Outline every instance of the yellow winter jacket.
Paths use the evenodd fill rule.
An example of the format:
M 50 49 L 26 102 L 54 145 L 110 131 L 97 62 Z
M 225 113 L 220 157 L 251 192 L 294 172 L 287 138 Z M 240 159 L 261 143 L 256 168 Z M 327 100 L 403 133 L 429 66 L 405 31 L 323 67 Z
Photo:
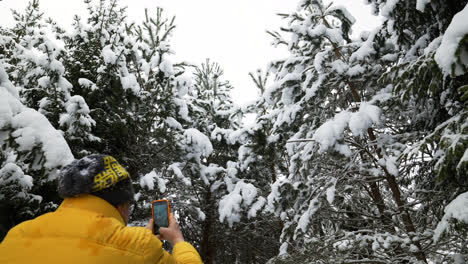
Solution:
M 127 227 L 117 209 L 105 201 L 93 195 L 81 195 L 75 198 L 66 198 L 55 212 L 45 214 L 32 220 L 23 222 L 10 230 L 0 246 L 0 263 L 45 263 L 49 264 L 60 263 L 112 264 L 135 263 L 162 263 L 197 264 L 202 263 L 200 256 L 192 246 L 185 242 L 176 243 L 171 255 L 162 249 L 162 242 L 149 231 L 143 227 Z

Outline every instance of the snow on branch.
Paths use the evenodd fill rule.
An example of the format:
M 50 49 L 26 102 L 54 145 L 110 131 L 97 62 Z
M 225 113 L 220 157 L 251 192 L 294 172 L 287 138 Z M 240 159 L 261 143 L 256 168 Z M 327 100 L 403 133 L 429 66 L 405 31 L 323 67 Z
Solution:
M 458 76 L 466 73 L 468 65 L 468 50 L 458 50 L 463 48 L 463 41 L 468 43 L 468 26 L 466 20 L 468 16 L 468 5 L 466 5 L 464 9 L 455 15 L 445 32 L 440 46 L 437 50 L 434 58 L 444 74 L 449 75 Z
M 449 222 L 452 218 L 468 224 L 468 192 L 466 192 L 461 194 L 446 206 L 444 210 L 445 213 L 442 219 L 438 224 L 434 232 L 434 236 L 433 237 L 434 241 L 438 241 L 441 235 L 446 231 L 449 226 Z
M 213 147 L 209 138 L 198 130 L 194 128 L 190 128 L 185 131 L 184 134 L 183 144 L 186 146 L 188 152 L 199 158 L 202 156 L 207 157 L 213 152 Z
M 426 5 L 430 3 L 432 1 L 430 0 L 417 0 L 416 7 L 416 9 L 422 12 L 424 12 Z
M 155 180 L 160 193 L 165 193 L 166 191 L 166 184 L 168 181 L 167 179 L 163 179 L 160 174 L 157 174 L 154 170 L 140 178 L 140 186 L 143 188 L 148 188 L 149 190 L 153 190 L 155 186 Z
M 219 203 L 219 218 L 220 222 L 224 222 L 225 219 L 228 222 L 229 226 L 232 226 L 234 222 L 239 222 L 241 217 L 240 213 L 243 204 L 244 207 L 249 207 L 253 202 L 257 195 L 257 188 L 253 185 L 249 183 L 245 183 L 244 181 L 239 181 L 235 186 L 233 191 L 227 195 L 222 198 Z M 257 211 L 264 205 L 266 201 L 264 198 L 260 198 L 252 207 L 252 208 L 249 212 L 249 217 L 255 216 Z
M 343 138 L 344 130 L 348 127 L 355 136 L 363 136 L 369 127 L 380 122 L 381 111 L 379 107 L 364 102 L 360 104 L 359 112 L 353 112 L 343 111 L 337 114 L 333 119 L 329 120 L 319 127 L 313 135 L 312 139 L 319 143 L 321 152 L 325 151 L 336 144 L 337 140 Z M 347 153 L 345 150 L 343 154 Z
M 41 146 L 45 159 L 44 168 L 51 170 L 63 166 L 71 162 L 74 158 L 67 143 L 60 132 L 55 129 L 49 122 L 46 117 L 35 110 L 24 106 L 18 99 L 16 88 L 9 82 L 8 77 L 2 65 L 0 65 L 0 129 L 11 129 L 14 140 L 18 147 L 18 151 L 30 151 L 36 146 Z M 2 146 L 6 138 L 2 137 Z

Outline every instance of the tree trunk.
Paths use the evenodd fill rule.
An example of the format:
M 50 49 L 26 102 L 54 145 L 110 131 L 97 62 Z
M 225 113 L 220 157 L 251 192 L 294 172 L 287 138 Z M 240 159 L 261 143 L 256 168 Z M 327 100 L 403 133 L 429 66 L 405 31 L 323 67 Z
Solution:
M 393 198 L 398 207 L 398 211 L 400 212 L 404 225 L 408 235 L 416 231 L 414 225 L 405 205 L 407 203 L 402 199 L 400 190 L 395 178 L 393 175 L 391 175 L 385 167 L 381 166 L 384 172 L 386 180 L 389 186 L 392 193 Z M 415 242 L 415 245 L 418 247 L 419 251 L 414 253 L 415 257 L 419 260 L 427 263 L 426 257 L 419 242 Z M 345 82 L 351 90 L 352 95 L 355 102 L 360 103 L 361 101 L 360 97 L 352 82 L 346 81 Z M 335 43 L 330 40 L 333 47 L 334 52 L 338 59 L 342 59 L 343 56 Z M 371 142 L 375 141 L 376 139 L 374 132 L 372 128 L 368 128 L 368 135 Z M 376 147 L 375 151 L 379 159 L 383 158 L 380 148 Z M 323 16 L 322 18 L 323 22 L 326 27 L 331 28 L 327 20 Z
M 275 183 L 277 178 L 275 169 L 275 165 L 274 162 L 271 162 L 271 169 L 272 183 Z
M 398 207 L 398 211 L 400 212 L 406 231 L 410 234 L 416 232 L 414 225 L 405 205 L 407 203 L 402 199 L 398 184 L 396 181 L 395 176 L 391 175 L 385 167 L 381 166 L 381 167 L 384 172 L 386 180 L 389 186 L 392 193 L 393 198 Z M 414 253 L 417 259 L 423 261 L 427 263 L 425 255 L 419 242 L 415 242 L 415 245 L 418 247 L 419 251 Z M 355 101 L 358 102 L 362 102 L 357 92 L 352 83 L 348 82 L 347 83 L 351 90 Z M 376 138 L 374 132 L 372 128 L 368 128 L 368 134 L 370 142 L 375 142 Z M 380 160 L 383 156 L 380 148 L 376 147 L 375 151 Z
M 212 201 L 211 193 L 209 189 L 205 192 L 205 200 L 207 207 L 205 220 L 203 221 L 202 232 L 202 238 L 200 246 L 200 254 L 202 259 L 205 264 L 214 264 L 214 259 L 215 245 L 211 236 L 213 235 L 214 216 L 216 215 L 212 212 L 214 207 L 215 207 Z

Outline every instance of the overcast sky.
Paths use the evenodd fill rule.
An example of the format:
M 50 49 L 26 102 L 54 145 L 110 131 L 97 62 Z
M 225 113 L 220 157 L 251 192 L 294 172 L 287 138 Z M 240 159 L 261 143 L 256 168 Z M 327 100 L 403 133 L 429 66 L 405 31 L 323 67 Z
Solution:
M 121 5 L 128 6 L 128 16 L 130 20 L 138 22 L 144 18 L 144 7 L 155 14 L 156 7 L 163 7 L 167 16 L 176 16 L 176 27 L 171 43 L 175 53 L 174 62 L 183 60 L 197 64 L 204 62 L 206 58 L 219 63 L 224 70 L 226 79 L 234 86 L 233 97 L 238 104 L 243 104 L 254 99 L 257 95 L 257 91 L 247 74 L 259 68 L 265 69 L 269 61 L 286 56 L 287 52 L 283 49 L 274 48 L 270 45 L 271 39 L 265 30 L 276 30 L 285 23 L 275 14 L 294 11 L 299 0 L 135 0 L 120 0 Z M 41 8 L 46 17 L 51 17 L 67 29 L 71 26 L 73 15 L 77 14 L 85 17 L 87 13 L 85 5 L 82 0 L 39 0 Z M 368 6 L 363 5 L 363 0 L 335 0 L 334 3 L 346 6 L 358 21 L 353 28 L 355 34 L 363 30 L 370 30 L 377 26 L 379 19 L 371 15 Z M 0 4 L 0 24 L 6 28 L 14 23 L 9 9 L 24 10 L 29 0 L 2 0 Z

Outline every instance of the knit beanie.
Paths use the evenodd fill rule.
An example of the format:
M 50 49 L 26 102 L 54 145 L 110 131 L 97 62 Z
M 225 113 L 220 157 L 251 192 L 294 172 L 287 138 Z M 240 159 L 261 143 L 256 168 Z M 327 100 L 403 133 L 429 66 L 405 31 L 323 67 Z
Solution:
M 114 206 L 134 201 L 134 191 L 131 183 L 131 179 L 128 173 L 112 156 L 97 154 L 92 154 L 77 160 L 66 166 L 59 172 L 58 193 L 62 198 L 73 197 L 80 194 L 91 194 L 99 197 L 105 200 Z

